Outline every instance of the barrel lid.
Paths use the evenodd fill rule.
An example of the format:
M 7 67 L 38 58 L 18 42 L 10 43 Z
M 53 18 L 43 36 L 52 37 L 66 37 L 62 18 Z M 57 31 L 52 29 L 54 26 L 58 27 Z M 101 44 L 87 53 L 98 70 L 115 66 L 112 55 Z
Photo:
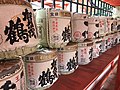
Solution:
M 78 46 L 82 47 L 89 46 L 93 46 L 93 41 L 88 39 L 84 40 L 84 42 L 78 43 Z
M 104 38 L 101 37 L 94 39 L 94 43 L 101 43 L 103 39 Z
M 90 24 L 99 23 L 99 19 L 100 20 L 98 16 L 92 16 L 88 18 L 88 23 Z
M 0 80 L 2 80 L 8 77 L 13 76 L 12 74 L 14 74 L 14 73 L 22 68 L 22 63 L 20 59 L 21 58 L 15 58 L 13 59 L 0 59 Z
M 58 48 L 58 51 L 63 51 L 61 52 L 66 51 L 64 52 L 68 51 L 66 52 L 72 51 L 76 51 L 78 48 L 78 43 L 74 42 L 69 42 L 66 46 L 62 48 Z
M 84 20 L 82 19 L 88 19 L 89 15 L 88 17 L 88 14 L 75 13 L 73 13 L 73 20 L 80 19 Z
M 29 3 L 24 0 L 0 0 L 0 4 L 8 4 L 21 5 L 26 5 L 32 8 L 33 7 L 29 4 L 31 3 Z
M 48 9 L 48 11 L 51 17 L 67 17 L 71 18 L 71 12 L 66 10 L 54 9 Z
M 42 8 L 35 11 L 36 20 L 41 18 L 42 19 L 46 18 L 46 9 L 44 8 Z
M 39 49 L 35 52 L 29 54 L 23 57 L 26 62 L 36 62 L 47 61 L 52 59 L 56 57 L 58 55 L 56 53 L 58 52 L 54 49 L 50 49 L 52 50 L 48 49 L 50 50 L 43 48 L 41 49 Z

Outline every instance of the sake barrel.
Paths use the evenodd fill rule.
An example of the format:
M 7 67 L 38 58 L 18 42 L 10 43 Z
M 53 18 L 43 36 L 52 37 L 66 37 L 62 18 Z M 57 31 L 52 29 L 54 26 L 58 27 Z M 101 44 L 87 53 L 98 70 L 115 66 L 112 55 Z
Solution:
M 117 35 L 119 36 L 117 36 L 118 40 L 118 43 L 120 43 L 120 30 Z
M 38 9 L 37 11 L 36 9 L 35 15 L 35 19 L 38 32 L 39 36 L 38 34 L 40 46 L 41 45 L 45 47 L 48 47 L 47 36 L 48 38 L 47 34 L 48 36 L 47 32 L 48 34 L 47 29 L 47 25 L 48 27 L 47 22 L 47 14 L 48 16 L 47 11 L 46 9 Z
M 102 42 L 101 40 L 101 52 L 102 50 L 101 54 L 102 53 L 106 51 L 105 44 L 106 46 L 106 39 L 104 37 L 106 36 L 102 37 L 101 38 Z
M 101 16 L 99 18 L 99 32 L 100 36 L 104 36 L 109 33 L 107 25 L 107 17 Z
M 113 46 L 117 45 L 118 43 L 119 38 L 117 37 L 119 36 L 118 33 L 119 32 L 115 32 L 113 35 Z
M 108 25 L 107 26 L 109 31 L 112 33 L 116 32 L 117 30 L 117 20 L 115 18 L 109 17 L 108 18 L 108 23 L 107 21 Z
M 82 43 L 78 43 L 78 64 L 81 65 L 85 65 L 89 63 L 93 60 L 93 41 L 86 40 L 86 41 Z
M 96 58 L 102 54 L 103 50 L 102 42 L 102 38 L 98 38 L 94 40 L 94 44 L 93 47 L 94 45 L 93 50 L 93 58 Z
M 71 21 L 72 25 L 72 41 L 75 42 L 83 42 L 86 38 L 87 40 L 88 32 L 88 15 L 86 14 L 74 13 L 72 16 L 72 23 Z
M 53 85 L 58 78 L 58 60 L 57 55 L 55 50 L 46 50 L 48 49 L 44 50 L 45 49 L 38 51 L 37 51 L 33 53 L 29 54 L 24 57 L 26 72 L 26 77 L 27 89 L 30 90 L 41 90 L 46 89 Z
M 16 51 L 19 55 L 23 54 L 22 55 L 26 54 L 25 52 L 23 53 L 19 53 L 19 49 L 24 48 L 23 51 L 27 51 L 24 49 L 28 48 L 27 49 L 29 48 L 30 49 L 37 45 L 39 41 L 38 42 L 38 37 L 34 22 L 33 13 L 32 9 L 29 3 L 28 3 L 23 0 L 1 0 L 0 3 L 0 12 L 1 10 L 0 15 L 0 51 L 6 52 L 8 51 L 12 52 L 11 51 L 14 53 L 15 49 Z M 15 57 L 16 53 L 15 54 L 12 54 L 12 56 L 8 57 L 6 57 L 6 58 Z M 33 52 L 35 51 L 30 50 L 29 49 L 27 53 Z M 5 57 L 1 57 L 0 55 L 1 58 L 5 58 Z
M 45 47 L 58 48 L 66 46 L 69 41 L 71 41 L 71 27 L 70 23 L 71 19 L 71 13 L 69 11 L 54 9 L 39 9 L 41 10 L 37 10 L 36 15 L 36 20 L 37 26 L 39 33 L 40 44 Z
M 59 48 L 58 51 L 58 59 L 59 73 L 62 74 L 69 74 L 73 72 L 77 69 L 78 65 L 78 44 L 76 43 L 69 43 L 68 45 L 63 48 Z
M 114 41 L 113 36 L 113 34 L 109 34 L 111 35 L 108 35 L 104 38 L 106 38 L 106 49 L 110 49 L 113 45 Z
M 88 39 L 91 39 L 89 40 L 97 38 L 100 36 L 99 33 L 99 17 L 90 17 L 88 20 Z
M 117 31 L 120 31 L 120 18 L 117 18 Z
M 26 90 L 25 87 L 26 87 L 25 84 L 25 75 L 23 63 L 19 58 L 16 58 L 12 59 L 0 59 L 0 90 Z
M 118 25 L 117 22 L 118 24 L 117 19 L 118 18 L 115 18 L 113 24 L 114 22 L 114 28 L 113 29 L 115 33 L 119 30 L 117 30 Z

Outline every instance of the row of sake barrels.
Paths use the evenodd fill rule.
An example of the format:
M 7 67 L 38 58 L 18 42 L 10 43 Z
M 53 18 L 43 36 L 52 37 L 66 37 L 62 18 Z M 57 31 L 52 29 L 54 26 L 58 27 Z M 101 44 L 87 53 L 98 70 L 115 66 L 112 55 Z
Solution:
M 76 68 L 77 70 L 78 64 L 87 64 L 91 61 L 92 61 L 93 56 L 92 52 L 93 52 L 92 42 L 84 42 L 85 44 L 78 46 L 77 50 L 77 45 L 72 44 L 68 45 L 67 44 L 71 39 L 72 38 L 71 33 L 72 33 L 70 24 L 71 20 L 71 13 L 67 11 L 50 9 L 49 10 L 45 9 L 41 9 L 39 19 L 36 16 L 36 20 L 39 20 L 39 24 L 37 24 L 38 31 L 37 29 L 36 31 L 34 20 L 32 9 L 30 5 L 24 1 L 10 0 L 1 0 L 0 3 L 0 11 L 1 9 L 0 16 L 0 30 L 1 28 L 0 35 L 0 59 L 0 72 L 0 89 L 7 90 L 11 89 L 20 90 L 26 90 L 26 88 L 29 90 L 33 89 L 34 90 L 45 89 L 49 87 L 59 78 L 58 73 L 64 74 L 68 74 L 74 72 Z M 58 48 L 58 52 L 49 50 L 36 51 L 36 47 L 39 42 L 40 42 L 40 44 L 47 47 Z M 86 59 L 77 56 L 77 55 L 82 56 L 81 54 L 84 54 L 82 48 L 84 49 L 87 54 L 85 58 Z M 20 55 L 25 56 L 21 61 L 21 58 L 14 58 L 19 56 Z M 82 35 L 86 37 L 86 32 L 85 31 Z M 85 24 L 87 25 L 86 21 Z M 58 55 L 55 54 L 58 53 Z M 30 53 L 33 52 L 35 53 Z M 9 59 L 4 59 L 7 58 Z M 24 64 L 23 62 L 24 59 Z
M 64 74 L 68 74 L 72 73 L 77 69 L 78 65 L 78 44 L 76 43 L 69 43 L 68 45 L 63 48 L 58 48 L 58 50 L 54 49 L 41 49 L 36 52 L 29 54 L 24 57 L 25 64 L 27 77 L 26 80 L 28 90 L 30 89 L 39 90 L 48 88 L 56 82 L 56 81 L 59 77 L 59 75 Z
M 90 40 L 105 36 L 109 34 L 114 33 L 118 31 L 119 31 L 120 21 L 115 18 L 102 16 L 93 16 L 89 17 L 88 15 L 84 14 L 74 13 L 72 17 L 72 22 L 71 20 L 72 26 L 72 41 L 77 42 L 82 42 L 86 39 L 89 39 Z
M 116 33 L 109 35 L 103 38 L 100 38 L 93 41 L 91 40 L 87 40 L 82 43 L 74 43 L 72 42 L 66 45 L 65 47 L 52 50 L 48 49 L 43 49 L 39 50 L 36 52 L 29 54 L 24 57 L 25 64 L 27 76 L 26 82 L 27 80 L 27 88 L 30 89 L 34 89 L 36 90 L 49 88 L 50 86 L 54 84 L 61 74 L 65 75 L 66 74 L 70 74 L 74 72 L 78 67 L 78 65 L 85 65 L 89 63 L 94 59 L 92 58 L 97 58 L 104 52 L 113 46 L 114 46 L 119 43 L 120 43 L 120 38 L 119 33 Z
M 116 33 L 107 35 L 107 36 L 95 39 L 90 41 L 89 39 L 89 41 L 87 40 L 81 43 L 78 43 L 78 64 L 81 65 L 85 65 L 89 63 L 95 58 L 97 58 L 103 53 L 107 50 L 116 45 L 119 43 L 120 43 L 120 32 L 118 32 Z
M 0 80 L 0 89 L 7 90 L 13 89 L 16 90 L 24 90 L 28 89 L 29 90 L 31 89 L 36 90 L 48 88 L 50 86 L 58 79 L 58 59 L 56 53 L 56 51 L 46 50 L 40 51 L 36 51 L 37 46 L 39 43 L 42 44 L 44 43 L 43 39 L 47 37 L 49 37 L 45 43 L 48 43 L 50 47 L 62 47 L 66 45 L 70 40 L 70 19 L 69 19 L 71 16 L 70 12 L 69 12 L 59 11 L 61 12 L 55 14 L 56 16 L 60 16 L 63 18 L 52 18 L 53 15 L 54 17 L 54 13 L 50 12 L 49 14 L 51 18 L 50 23 L 49 25 L 53 25 L 53 27 L 48 27 L 53 29 L 47 32 L 45 28 L 47 27 L 45 26 L 39 28 L 46 31 L 45 32 L 44 34 L 43 31 L 41 35 L 41 31 L 37 31 L 35 26 L 32 8 L 31 8 L 30 4 L 24 1 L 16 0 L 10 0 L 12 1 L 6 0 L 1 0 L 0 3 L 0 30 Z M 70 64 L 74 62 L 77 63 L 76 60 L 76 54 L 70 53 L 72 54 L 68 62 L 67 66 L 63 69 L 64 73 L 67 73 L 69 71 L 73 72 L 77 67 L 78 64 L 74 64 L 76 65 L 74 66 Z M 16 58 L 19 56 L 26 56 L 22 59 Z M 39 41 L 38 37 L 43 37 L 41 41 Z M 64 20 L 65 24 L 59 24 L 63 22 Z M 44 23 L 44 19 L 40 21 Z M 66 58 L 66 55 L 63 57 Z M 23 60 L 25 61 L 23 64 Z M 65 60 L 65 64 L 67 63 Z M 73 52 L 75 53 L 74 49 Z M 43 15 L 44 17 L 44 12 Z
M 51 9 L 39 9 L 41 10 L 36 10 L 35 14 L 36 20 L 37 29 L 39 33 L 39 41 L 41 45 L 45 47 L 58 48 L 66 46 L 70 41 L 75 42 L 82 42 L 87 39 L 91 39 L 90 40 L 98 38 L 115 32 L 119 31 L 119 20 L 116 19 L 111 17 L 105 17 L 101 16 L 97 17 L 98 16 L 92 16 L 90 17 L 86 14 L 72 13 L 68 11 L 63 10 Z
M 89 63 L 94 59 L 92 58 L 97 58 L 97 57 L 108 49 L 117 44 L 120 43 L 120 38 L 119 33 L 115 33 L 102 38 L 96 39 L 94 42 L 89 40 L 82 43 L 70 43 L 66 46 L 63 48 L 58 48 L 58 50 L 42 49 L 37 51 L 33 53 L 31 53 L 25 56 L 21 59 L 22 58 L 8 59 L 1 59 L 0 62 L 0 89 L 6 89 L 25 90 L 39 90 L 48 88 L 56 82 L 59 77 L 60 74 L 69 74 L 74 72 L 78 67 L 78 65 L 84 65 Z M 23 62 L 24 59 L 24 64 Z
M 77 49 L 78 47 L 76 43 L 71 43 L 65 47 L 57 50 L 49 49 L 40 49 L 34 52 L 24 56 L 23 58 L 7 59 L 1 59 L 0 62 L 0 89 L 7 90 L 11 89 L 18 90 L 42 90 L 50 87 L 50 86 L 54 84 L 59 77 L 58 73 L 59 74 L 69 74 L 75 71 L 76 68 L 77 70 L 78 64 L 78 56 Z
M 99 18 L 93 17 L 88 18 L 88 15 L 80 14 L 74 13 L 76 14 L 71 14 L 71 12 L 66 11 L 62 10 L 50 9 L 43 9 L 37 10 L 35 16 L 36 20 L 36 24 L 35 22 L 34 24 L 34 19 L 32 9 L 30 5 L 24 1 L 20 1 L 24 3 L 21 3 L 22 4 L 27 4 L 25 5 L 20 5 L 22 6 L 17 5 L 18 3 L 13 0 L 13 2 L 7 2 L 6 0 L 6 5 L 4 5 L 5 1 L 1 2 L 0 9 L 2 12 L 3 10 L 8 11 L 8 10 L 12 12 L 4 12 L 4 14 L 3 15 L 1 11 L 0 13 L 0 23 L 1 21 L 0 30 L 1 28 L 0 35 L 0 57 L 2 58 L 6 57 L 7 58 L 15 57 L 21 55 L 25 55 L 32 52 L 36 51 L 36 46 L 39 44 L 43 46 L 43 47 L 60 48 L 65 46 L 71 41 L 75 42 L 79 42 L 83 41 L 88 38 L 89 39 L 93 38 L 97 38 L 101 36 L 106 32 L 102 32 L 100 35 L 99 23 Z M 111 30 L 115 29 L 112 27 L 115 26 L 116 28 L 115 24 L 111 23 L 110 25 L 112 29 Z M 103 23 L 104 28 L 106 27 Z M 117 27 L 119 29 L 119 24 Z M 35 27 L 37 26 L 37 31 Z M 112 21 L 111 22 L 115 21 L 110 19 Z M 13 7 L 18 6 L 15 8 Z M 72 24 L 69 23 L 71 22 Z M 71 18 L 72 16 L 72 20 Z

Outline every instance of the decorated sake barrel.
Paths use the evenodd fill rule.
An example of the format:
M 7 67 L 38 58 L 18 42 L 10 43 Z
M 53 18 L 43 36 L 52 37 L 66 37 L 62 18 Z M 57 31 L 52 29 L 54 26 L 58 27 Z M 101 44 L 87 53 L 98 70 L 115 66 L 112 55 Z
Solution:
M 118 41 L 118 45 L 120 42 L 120 30 L 117 35 Z
M 120 31 L 120 18 L 117 18 L 117 31 Z
M 71 41 L 71 28 L 70 23 L 71 17 L 71 13 L 67 11 L 55 9 L 41 9 L 37 11 L 36 14 L 36 20 L 37 26 L 39 33 L 40 44 L 44 46 L 45 47 L 49 46 L 49 47 L 53 48 L 57 48 L 64 47 L 66 45 L 67 45 L 68 42 Z
M 99 32 L 100 36 L 106 36 L 104 35 L 108 34 L 107 22 L 107 18 L 103 16 L 100 16 L 99 19 Z
M 37 37 L 38 37 L 34 22 L 33 13 L 32 9 L 29 3 L 28 3 L 23 0 L 13 0 L 9 1 L 8 0 L 4 0 L 0 1 L 0 12 L 1 10 L 0 15 L 0 51 L 6 52 L 7 51 L 11 51 L 9 52 L 16 53 L 11 55 L 13 56 L 6 55 L 10 57 L 6 57 L 7 59 L 8 58 L 13 57 L 15 57 L 14 54 L 15 56 L 17 52 L 17 56 L 18 55 L 23 55 L 28 53 L 33 52 L 31 48 L 32 48 L 38 44 L 38 42 L 39 42 Z M 22 54 L 20 50 L 22 47 L 23 49 Z M 26 48 L 28 52 L 27 53 L 23 51 L 26 51 Z M 6 58 L 1 56 L 0 56 L 2 58 Z M 16 52 L 14 52 L 15 50 Z M 3 52 L 0 52 L 1 53 Z
M 0 59 L 0 90 L 26 90 L 25 87 L 25 78 L 24 67 L 22 61 L 18 58 L 14 58 L 16 59 Z
M 107 36 L 103 36 L 105 37 L 102 37 L 102 42 L 101 43 L 102 47 L 102 51 L 105 52 L 108 48 L 108 40 Z
M 88 32 L 88 16 L 89 15 L 85 14 L 74 13 L 72 17 L 72 23 L 71 21 L 72 25 L 72 41 L 75 42 L 83 42 L 86 38 L 87 40 Z
M 99 37 L 100 36 L 99 33 L 99 17 L 90 17 L 88 20 L 88 39 L 94 39 Z
M 108 22 L 107 20 L 108 26 L 107 24 L 108 30 L 112 33 L 113 33 L 117 31 L 117 20 L 115 18 L 109 17 L 108 18 Z
M 73 72 L 77 69 L 78 65 L 78 44 L 76 43 L 69 43 L 68 45 L 63 48 L 59 48 L 58 51 L 58 61 L 59 73 L 62 74 L 69 74 Z
M 112 20 L 113 18 L 110 17 L 107 17 L 107 27 L 110 35 L 112 33 L 112 30 L 111 30 L 112 28 L 111 28 L 113 24 L 113 20 Z M 111 25 L 112 24 L 112 25 Z
M 118 44 L 118 40 L 119 40 L 118 36 L 119 36 L 117 32 L 116 31 L 113 35 L 113 40 L 112 38 L 113 46 L 114 46 Z
M 93 51 L 93 58 L 96 58 L 102 54 L 103 50 L 102 42 L 102 38 L 99 38 L 94 40 Z
M 113 35 L 114 34 L 109 34 L 111 35 L 108 35 L 104 38 L 106 38 L 106 50 L 111 48 L 112 47 L 114 42 Z
M 48 28 L 47 22 L 46 18 L 47 20 L 47 10 L 45 9 L 39 9 L 35 11 L 35 19 L 38 32 L 39 36 L 38 34 L 40 46 L 41 45 L 45 47 L 48 47 L 47 36 L 48 38 L 47 34 L 48 36 L 47 32 L 48 34 L 47 29 L 48 29 L 47 26 Z
M 58 79 L 58 60 L 57 55 L 55 50 L 46 50 L 48 49 L 44 50 L 37 51 L 33 53 L 29 54 L 24 57 L 26 72 L 26 77 L 27 89 L 30 90 L 43 90 L 49 88 L 52 84 L 53 86 L 54 82 Z
M 89 63 L 93 60 L 93 42 L 92 41 L 88 41 L 88 40 L 82 43 L 79 43 L 78 46 L 78 64 L 81 65 L 85 65 Z
M 118 25 L 117 22 L 117 18 L 115 18 L 114 21 L 114 28 L 113 29 L 115 33 L 119 30 L 117 30 Z

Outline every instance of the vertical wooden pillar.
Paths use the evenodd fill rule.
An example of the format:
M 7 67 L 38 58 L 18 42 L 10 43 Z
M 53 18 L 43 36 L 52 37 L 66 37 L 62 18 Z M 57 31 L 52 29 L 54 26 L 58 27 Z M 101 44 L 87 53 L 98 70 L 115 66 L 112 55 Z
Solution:
M 116 82 L 115 86 L 115 90 L 120 90 L 120 45 L 118 45 L 117 48 L 119 56 L 117 69 Z

